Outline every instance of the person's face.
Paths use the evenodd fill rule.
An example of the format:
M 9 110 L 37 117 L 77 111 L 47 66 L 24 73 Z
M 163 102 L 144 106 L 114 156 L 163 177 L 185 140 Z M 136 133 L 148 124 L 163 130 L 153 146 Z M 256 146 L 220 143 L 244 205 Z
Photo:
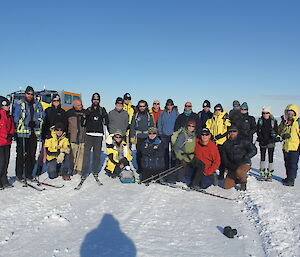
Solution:
M 241 112 L 242 114 L 246 114 L 248 111 L 248 109 L 246 108 L 241 108 Z
M 74 105 L 74 108 L 75 110 L 80 111 L 83 109 L 83 106 L 81 101 L 75 101 L 73 107 Z
M 115 135 L 114 138 L 117 143 L 120 143 L 122 139 L 122 136 L 120 135 Z
M 60 129 L 56 129 L 55 131 L 57 136 L 59 137 L 63 134 L 63 130 L 59 128 Z
M 233 109 L 236 110 L 240 110 L 240 106 L 233 106 Z
M 25 99 L 27 102 L 31 102 L 33 100 L 34 94 L 33 92 L 27 92 L 29 93 L 25 93 Z
M 229 134 L 231 139 L 235 139 L 237 137 L 238 133 L 238 131 L 236 130 L 232 130 L 228 132 L 230 133 Z
M 116 105 L 115 105 L 117 110 L 121 110 L 123 108 L 123 104 L 121 103 L 116 103 Z
M 202 133 L 201 133 L 200 137 L 201 141 L 203 144 L 207 144 L 209 141 L 211 137 L 210 133 L 204 132 Z
M 218 107 L 214 109 L 214 112 L 218 117 L 221 113 L 221 108 Z
M 288 110 L 287 115 L 288 118 L 290 119 L 294 117 L 295 115 L 294 111 L 290 110 Z
M 2 109 L 8 112 L 9 112 L 10 108 L 9 104 L 8 106 L 2 106 Z
M 138 107 L 141 112 L 145 111 L 146 107 L 146 104 L 144 103 L 140 103 L 138 106 Z
M 124 99 L 124 103 L 128 105 L 131 101 L 131 99 Z
M 210 108 L 211 107 L 207 107 L 207 106 L 203 108 L 205 112 L 209 112 Z
M 270 113 L 268 112 L 262 112 L 263 116 L 265 119 L 269 119 L 270 117 Z
M 188 124 L 188 126 L 187 127 L 189 132 L 194 132 L 195 130 L 195 125 L 193 124 Z
M 94 98 L 92 101 L 93 104 L 95 105 L 99 105 L 100 101 L 100 99 L 98 98 Z
M 153 108 L 155 109 L 159 109 L 160 107 L 160 103 L 158 102 L 153 102 Z
M 149 139 L 154 140 L 152 139 L 156 139 L 154 138 L 158 135 L 156 134 L 158 133 L 153 132 L 149 133 Z
M 56 107 L 60 104 L 60 101 L 58 100 L 54 100 L 56 99 L 52 100 L 52 104 L 55 108 Z
M 169 111 L 173 111 L 172 110 L 174 106 L 173 104 L 168 104 L 167 106 L 167 110 Z
M 185 105 L 184 110 L 187 111 L 192 110 L 192 104 L 189 102 L 188 101 Z

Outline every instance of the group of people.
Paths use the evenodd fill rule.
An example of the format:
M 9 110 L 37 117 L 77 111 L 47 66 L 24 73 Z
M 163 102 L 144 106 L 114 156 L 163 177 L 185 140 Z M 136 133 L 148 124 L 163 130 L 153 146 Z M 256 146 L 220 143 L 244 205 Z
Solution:
M 151 109 L 145 100 L 139 100 L 136 107 L 131 104 L 131 96 L 128 92 L 122 97 L 118 97 L 115 102 L 115 108 L 108 113 L 100 104 L 100 93 L 93 93 L 90 106 L 84 109 L 80 98 L 73 100 L 73 108 L 66 111 L 61 108 L 61 100 L 58 94 L 53 95 L 51 106 L 44 111 L 41 104 L 34 96 L 34 88 L 27 86 L 24 98 L 14 104 L 11 112 L 9 99 L 0 96 L 0 189 L 13 186 L 8 181 L 7 175 L 12 139 L 16 139 L 16 179 L 23 183 L 29 180 L 34 180 L 33 175 L 34 165 L 37 164 L 36 176 L 40 175 L 45 164 L 50 180 L 61 176 L 65 180 L 70 180 L 72 175 L 79 174 L 83 182 L 91 171 L 96 180 L 101 169 L 101 152 L 103 141 L 106 142 L 106 160 L 105 170 L 107 175 L 113 178 L 120 177 L 123 172 L 131 169 L 132 155 L 132 146 L 135 145 L 136 153 L 136 181 L 148 181 L 158 178 L 160 183 L 173 183 L 182 182 L 195 189 L 206 188 L 212 185 L 218 185 L 219 180 L 224 180 L 223 188 L 228 189 L 240 184 L 240 190 L 246 190 L 247 174 L 251 166 L 251 158 L 257 154 L 257 149 L 253 141 L 253 136 L 256 132 L 261 154 L 260 171 L 260 179 L 270 181 L 274 172 L 273 159 L 275 143 L 283 140 L 283 152 L 287 177 L 282 182 L 288 186 L 293 186 L 297 174 L 299 155 L 299 113 L 297 105 L 288 105 L 279 125 L 271 113 L 270 107 L 264 107 L 258 121 L 248 113 L 248 104 L 245 102 L 241 104 L 236 99 L 233 103 L 233 108 L 228 114 L 221 104 L 216 104 L 211 112 L 211 104 L 207 99 L 203 103 L 203 110 L 198 113 L 193 112 L 192 102 L 185 102 L 183 114 L 179 112 L 172 99 L 167 100 L 164 108 L 160 108 L 160 100 L 155 100 Z M 36 152 L 39 139 L 41 145 L 37 162 L 36 161 Z M 265 160 L 268 152 L 268 162 Z M 168 173 L 163 172 L 170 169 Z

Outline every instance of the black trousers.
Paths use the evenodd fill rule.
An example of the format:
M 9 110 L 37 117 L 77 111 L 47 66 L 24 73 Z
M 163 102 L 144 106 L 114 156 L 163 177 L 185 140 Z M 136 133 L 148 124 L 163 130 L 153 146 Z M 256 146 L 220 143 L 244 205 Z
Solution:
M 6 145 L 4 146 L 0 146 L 0 187 L 1 187 L 8 184 L 7 171 L 9 163 L 10 155 L 10 153 L 11 145 Z
M 274 149 L 275 148 L 260 147 L 261 159 L 261 161 L 265 161 L 266 157 L 266 152 L 268 149 L 268 159 L 269 163 L 273 163 Z
M 35 158 L 36 156 L 37 142 L 37 138 L 34 132 L 33 132 L 29 138 L 26 138 L 18 137 L 17 140 L 16 154 L 17 152 L 16 161 L 16 167 L 15 169 L 17 178 L 22 179 L 24 175 L 27 179 L 32 179 L 32 175 L 36 160 Z M 25 141 L 25 152 L 24 154 L 23 147 L 23 141 Z M 24 172 L 24 165 L 25 167 L 25 175 Z
M 144 142 L 146 138 L 137 138 L 136 151 L 136 160 L 138 168 L 137 173 L 141 174 L 142 172 L 141 161 L 142 155 L 141 150 L 144 146 Z
M 100 162 L 101 152 L 103 137 L 101 136 L 92 136 L 86 135 L 85 140 L 84 150 L 83 163 L 83 168 L 82 172 L 83 176 L 86 176 L 88 171 L 90 167 L 90 158 L 91 150 L 93 149 L 92 167 L 92 171 L 94 174 L 98 174 L 100 170 Z
M 193 176 L 192 175 L 192 180 L 191 185 L 194 186 L 199 186 L 201 178 L 203 175 L 203 174 L 205 167 L 204 163 L 200 160 L 196 158 L 194 158 L 191 163 L 191 165 L 195 170 Z

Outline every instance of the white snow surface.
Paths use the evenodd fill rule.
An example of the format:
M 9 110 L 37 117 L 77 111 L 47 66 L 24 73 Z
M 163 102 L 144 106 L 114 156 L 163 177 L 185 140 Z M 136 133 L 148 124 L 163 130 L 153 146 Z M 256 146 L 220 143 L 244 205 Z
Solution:
M 121 184 L 119 180 L 108 178 L 102 170 L 99 177 L 104 185 L 99 187 L 90 175 L 80 191 L 73 190 L 80 180 L 80 176 L 73 176 L 71 181 L 64 181 L 59 178 L 52 180 L 47 179 L 47 173 L 39 177 L 46 182 L 59 185 L 66 184 L 60 189 L 47 187 L 42 193 L 31 188 L 25 188 L 18 182 L 14 182 L 14 188 L 0 191 L 0 257 L 83 257 L 106 256 L 112 257 L 153 256 L 161 257 L 192 256 L 284 256 L 288 257 L 300 256 L 300 228 L 299 224 L 300 212 L 299 190 L 300 186 L 299 178 L 296 180 L 295 187 L 286 187 L 281 184 L 280 179 L 286 177 L 280 143 L 275 149 L 275 172 L 273 182 L 261 182 L 257 180 L 259 164 L 259 152 L 253 159 L 252 169 L 249 173 L 248 190 L 244 193 L 235 189 L 227 190 L 212 186 L 206 191 L 237 199 L 230 201 L 210 196 L 197 192 L 189 192 L 156 184 L 148 186 L 136 184 Z M 237 229 L 238 233 L 234 239 L 227 238 L 221 233 L 226 225 Z M 15 147 L 13 143 L 9 172 L 10 176 L 14 177 L 15 155 Z

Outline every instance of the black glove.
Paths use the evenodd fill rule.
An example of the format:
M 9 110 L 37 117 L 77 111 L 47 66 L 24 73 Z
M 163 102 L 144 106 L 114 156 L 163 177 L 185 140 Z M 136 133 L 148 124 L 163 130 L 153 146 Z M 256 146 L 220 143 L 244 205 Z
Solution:
M 291 138 L 291 135 L 289 134 L 283 134 L 282 137 L 283 141 L 284 140 Z
M 28 123 L 28 126 L 33 129 L 36 125 L 36 122 L 32 120 Z
M 280 137 L 276 137 L 275 140 L 275 142 L 280 142 L 281 140 L 281 138 Z
M 9 134 L 8 134 L 6 139 L 9 141 L 12 141 L 13 139 L 13 135 Z

